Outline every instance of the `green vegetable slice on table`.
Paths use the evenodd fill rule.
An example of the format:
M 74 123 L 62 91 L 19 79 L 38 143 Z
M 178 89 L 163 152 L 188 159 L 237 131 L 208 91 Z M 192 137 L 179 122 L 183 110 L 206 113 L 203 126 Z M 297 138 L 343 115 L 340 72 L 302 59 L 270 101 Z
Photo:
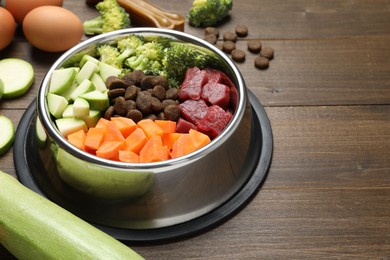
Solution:
M 8 118 L 4 116 L 0 115 L 0 133 L 1 131 L 0 138 L 0 155 L 4 154 L 11 146 L 13 142 L 15 133 L 15 129 L 12 121 Z
M 31 87 L 34 80 L 34 71 L 32 65 L 28 62 L 21 59 L 15 58 L 7 58 L 0 61 L 0 78 L 4 85 L 4 89 L 3 98 L 12 98 L 17 97 L 22 95 Z
M 10 175 L 0 171 L 0 242 L 9 252 L 19 259 L 122 259 L 143 259 L 141 256 L 117 240 L 43 197 L 25 187 Z

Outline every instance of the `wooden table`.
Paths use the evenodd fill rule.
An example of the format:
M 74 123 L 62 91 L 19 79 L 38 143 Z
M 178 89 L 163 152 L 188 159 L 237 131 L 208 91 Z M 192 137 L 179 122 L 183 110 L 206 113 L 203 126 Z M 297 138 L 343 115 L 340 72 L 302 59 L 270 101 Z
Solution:
M 228 221 L 206 233 L 180 241 L 156 245 L 129 245 L 147 259 L 368 259 L 390 259 L 390 0 L 315 1 L 303 0 L 245 0 L 235 1 L 229 21 L 219 26 L 220 32 L 233 31 L 237 24 L 247 24 L 250 32 L 248 37 L 238 42 L 238 47 L 245 50 L 247 39 L 261 39 L 264 46 L 272 46 L 275 50 L 275 56 L 267 70 L 258 70 L 253 66 L 254 54 L 247 54 L 246 62 L 238 65 L 250 90 L 259 98 L 267 113 L 272 127 L 274 140 L 273 160 L 266 181 L 249 205 Z M 59 55 L 46 53 L 32 48 L 25 40 L 20 30 L 12 45 L 0 52 L 0 58 L 17 57 L 30 61 L 34 66 L 36 77 L 33 88 L 21 98 L 10 100 L 1 100 L 0 111 L 17 125 L 26 108 L 34 100 L 42 78 L 52 63 Z M 75 13 L 83 20 L 94 17 L 97 13 L 80 0 L 64 0 L 64 6 Z M 191 0 L 177 0 L 167 1 L 153 0 L 162 7 L 186 15 L 191 5 Z M 16 176 L 12 149 L 0 158 L 0 169 Z M 191 27 L 187 23 L 184 31 L 203 38 L 203 30 Z M 11 257 L 3 247 L 0 251 L 0 259 Z

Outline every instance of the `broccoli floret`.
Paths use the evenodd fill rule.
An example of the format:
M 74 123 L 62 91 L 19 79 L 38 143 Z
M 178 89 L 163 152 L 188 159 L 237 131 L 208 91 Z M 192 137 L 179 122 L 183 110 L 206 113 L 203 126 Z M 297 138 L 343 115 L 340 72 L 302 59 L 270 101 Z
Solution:
M 104 44 L 97 47 L 97 55 L 99 56 L 99 60 L 104 63 L 111 65 L 120 69 L 122 69 L 122 62 L 117 60 L 117 58 L 120 54 L 119 50 L 115 47 L 108 44 Z
M 221 21 L 226 17 L 233 6 L 233 0 L 194 0 L 188 15 L 189 23 L 196 27 L 203 27 L 212 26 L 216 24 L 217 22 Z
M 125 60 L 125 65 L 134 70 L 143 70 L 147 74 L 151 74 L 158 75 L 163 68 L 161 61 L 163 60 L 164 56 L 164 47 L 160 44 L 156 42 L 148 42 L 141 45 L 137 48 L 132 56 Z
M 218 58 L 216 54 L 210 50 L 196 45 L 191 43 L 185 43 L 173 41 L 172 40 L 170 48 L 165 49 L 165 56 L 163 62 L 163 66 L 165 70 L 164 76 L 168 78 L 171 86 L 177 86 L 183 81 L 185 73 L 187 69 L 193 67 L 197 67 L 201 69 L 208 67 L 212 67 L 217 68 L 222 67 L 221 62 Z
M 100 15 L 95 18 L 90 20 L 86 20 L 83 24 L 85 34 L 90 35 L 100 34 L 112 31 L 129 27 L 130 23 L 130 17 L 128 13 L 118 4 L 116 0 L 105 0 L 99 3 L 94 7 L 99 11 Z
M 143 45 L 144 41 L 143 37 L 138 35 L 133 34 L 122 39 L 117 42 L 117 46 L 121 54 L 117 57 L 118 61 L 122 62 L 123 61 L 127 58 L 135 54 L 137 48 Z

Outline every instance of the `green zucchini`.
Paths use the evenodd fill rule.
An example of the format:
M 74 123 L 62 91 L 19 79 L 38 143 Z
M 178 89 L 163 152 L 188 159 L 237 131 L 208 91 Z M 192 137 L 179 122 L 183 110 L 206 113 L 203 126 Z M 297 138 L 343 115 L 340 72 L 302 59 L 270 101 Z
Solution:
M 9 252 L 19 259 L 143 259 L 141 256 L 122 243 L 84 221 L 52 202 L 25 187 L 10 175 L 0 171 L 0 242 Z

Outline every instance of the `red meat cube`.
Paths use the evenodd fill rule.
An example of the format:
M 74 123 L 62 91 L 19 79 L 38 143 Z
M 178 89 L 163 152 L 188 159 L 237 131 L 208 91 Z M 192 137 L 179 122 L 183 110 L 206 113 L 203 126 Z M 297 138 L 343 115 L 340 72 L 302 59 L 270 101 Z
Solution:
M 188 121 L 182 118 L 179 118 L 179 119 L 176 126 L 176 132 L 179 133 L 189 133 L 189 130 L 192 129 L 197 130 L 197 127 L 195 125 Z
M 213 105 L 208 108 L 206 115 L 203 118 L 197 125 L 198 131 L 202 132 L 206 134 L 212 139 L 218 136 L 225 128 L 230 121 L 233 115 L 229 112 L 216 105 Z
M 199 68 L 193 67 L 195 68 L 189 68 L 186 72 L 185 77 L 181 85 L 178 93 L 178 97 L 180 101 L 184 101 L 190 99 L 195 100 L 199 100 L 201 96 L 202 87 L 206 84 L 208 80 L 207 73 L 205 70 L 200 70 Z
M 208 110 L 208 107 L 206 103 L 203 99 L 197 100 L 193 100 L 189 99 L 180 104 L 179 106 L 181 110 L 181 116 L 185 119 L 194 124 L 197 125 L 199 121 L 203 119 L 203 118 L 206 114 Z
M 202 91 L 201 98 L 207 102 L 212 105 L 217 105 L 224 109 L 228 107 L 230 100 L 230 88 L 224 84 L 208 82 L 202 89 Z

